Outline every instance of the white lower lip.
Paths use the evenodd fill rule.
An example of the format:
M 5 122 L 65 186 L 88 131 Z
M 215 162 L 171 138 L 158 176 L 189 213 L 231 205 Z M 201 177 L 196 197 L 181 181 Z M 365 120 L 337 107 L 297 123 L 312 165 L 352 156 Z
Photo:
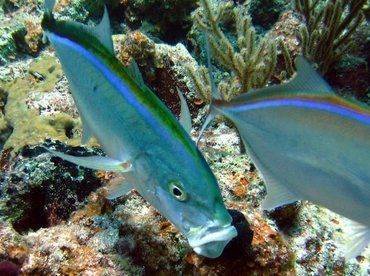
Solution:
M 216 229 L 217 230 L 207 235 L 207 228 L 203 232 L 204 236 L 194 240 L 192 242 L 189 240 L 190 245 L 192 246 L 194 251 L 198 254 L 210 258 L 215 258 L 219 257 L 222 253 L 225 247 L 237 234 L 235 227 L 228 225 L 228 226 Z
M 217 231 L 212 232 L 214 233 L 207 234 L 200 238 L 195 240 L 189 240 L 189 244 L 195 249 L 195 248 L 199 248 L 204 245 L 209 243 L 222 241 L 229 240 L 236 236 L 235 229 L 233 226 L 227 225 L 229 226 L 221 227 L 223 228 L 218 228 Z

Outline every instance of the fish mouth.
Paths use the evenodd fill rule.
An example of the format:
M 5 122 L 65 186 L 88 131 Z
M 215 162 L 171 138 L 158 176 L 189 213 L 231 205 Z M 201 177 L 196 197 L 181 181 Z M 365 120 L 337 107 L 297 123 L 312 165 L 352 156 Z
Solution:
M 213 226 L 203 227 L 191 228 L 188 234 L 188 240 L 190 245 L 197 254 L 210 258 L 215 258 L 219 257 L 222 253 L 225 247 L 233 238 L 237 236 L 237 232 L 234 226 L 228 225 L 221 226 Z

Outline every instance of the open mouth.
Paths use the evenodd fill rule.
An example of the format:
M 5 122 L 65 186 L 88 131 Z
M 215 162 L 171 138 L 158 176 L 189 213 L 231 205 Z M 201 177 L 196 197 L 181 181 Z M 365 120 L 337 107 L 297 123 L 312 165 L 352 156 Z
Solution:
M 235 227 L 230 225 L 192 228 L 189 232 L 188 235 L 189 244 L 197 254 L 210 258 L 215 258 L 219 257 L 222 253 L 225 247 L 237 234 Z

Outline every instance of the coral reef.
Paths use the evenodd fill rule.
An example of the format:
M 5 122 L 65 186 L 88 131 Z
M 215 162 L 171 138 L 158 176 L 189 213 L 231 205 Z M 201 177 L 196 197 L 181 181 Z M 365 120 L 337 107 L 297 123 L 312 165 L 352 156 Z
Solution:
M 40 21 L 42 17 L 43 9 L 43 1 L 33 0 L 3 0 L 0 9 L 1 24 L 0 25 L 0 65 L 16 59 L 22 58 L 26 55 L 36 56 L 40 51 L 43 45 L 42 40 L 43 31 L 40 25 Z M 105 1 L 85 1 L 83 0 L 73 1 L 73 6 L 70 0 L 57 1 L 55 10 L 57 18 L 72 18 L 77 19 L 82 22 L 86 22 L 91 19 L 96 20 L 100 19 Z
M 264 37 L 257 42 L 255 30 L 251 23 L 252 19 L 248 14 L 246 6 L 242 5 L 233 8 L 230 3 L 220 2 L 215 10 L 209 0 L 201 0 L 202 6 L 196 10 L 193 15 L 196 28 L 204 32 L 208 35 L 209 43 L 214 58 L 224 67 L 231 71 L 231 75 L 227 81 L 221 81 L 218 87 L 223 99 L 228 100 L 242 93 L 245 93 L 253 88 L 263 87 L 270 79 L 276 65 L 276 46 L 274 41 Z M 210 84 L 204 69 L 200 69 L 198 73 L 193 67 L 188 67 L 189 74 L 195 86 L 203 98 L 210 101 Z M 234 47 L 232 42 L 221 29 L 220 23 L 225 16 L 235 24 L 235 39 L 237 47 Z
M 134 190 L 127 195 L 111 201 L 107 200 L 104 184 L 114 177 L 113 173 L 84 169 L 52 156 L 39 146 L 56 147 L 60 150 L 78 155 L 102 154 L 93 139 L 87 147 L 70 147 L 80 145 L 81 124 L 60 65 L 50 47 L 42 47 L 40 33 L 41 1 L 7 0 L 1 2 L 4 12 L 0 26 L 6 47 L 0 49 L 10 49 L 4 56 L 0 70 L 0 145 L 2 149 L 0 161 L 0 273 L 7 272 L 24 275 L 279 275 L 368 275 L 370 265 L 370 248 L 354 260 L 344 260 L 341 246 L 343 242 L 345 225 L 341 217 L 307 202 L 301 202 L 283 207 L 271 212 L 263 212 L 260 205 L 267 192 L 261 176 L 248 156 L 239 154 L 240 140 L 234 128 L 227 122 L 218 119 L 205 131 L 199 147 L 218 179 L 226 207 L 233 213 L 234 220 L 241 225 L 240 239 L 218 259 L 212 260 L 196 255 L 176 228 L 164 218 Z M 138 64 L 145 81 L 175 114 L 179 114 L 179 101 L 176 91 L 177 86 L 185 94 L 193 116 L 194 125 L 199 126 L 205 115 L 204 103 L 210 96 L 207 69 L 198 65 L 183 44 L 170 45 L 157 43 L 159 39 L 176 43 L 187 35 L 189 45 L 193 45 L 194 54 L 202 60 L 202 53 L 197 56 L 197 44 L 201 42 L 201 30 L 208 30 L 214 60 L 217 66 L 214 70 L 223 97 L 228 99 L 269 82 L 278 83 L 288 79 L 294 72 L 292 61 L 302 50 L 296 33 L 303 23 L 299 13 L 288 10 L 281 12 L 277 22 L 263 20 L 264 15 L 280 5 L 280 1 L 273 1 L 278 6 L 266 6 L 260 13 L 263 26 L 267 28 L 273 23 L 271 34 L 263 35 L 254 29 L 248 9 L 248 1 L 202 1 L 202 6 L 194 12 L 195 28 L 189 32 L 189 13 L 198 4 L 194 1 L 108 1 L 114 31 L 122 32 L 124 21 L 131 27 L 140 26 L 140 30 L 113 36 L 117 56 L 126 64 L 134 58 Z M 333 69 L 330 65 L 327 75 L 343 93 L 365 98 L 368 91 L 368 27 L 364 24 L 355 29 L 356 18 L 345 27 L 353 30 L 350 36 L 356 47 Z M 77 19 L 83 22 L 99 21 L 103 1 L 61 0 L 55 8 L 56 16 Z M 317 8 L 310 13 L 316 17 L 320 6 L 325 7 L 328 2 L 335 6 L 346 1 L 318 1 Z M 339 19 L 349 18 L 349 10 Z M 198 133 L 195 128 L 192 133 L 194 140 Z M 253 238 L 245 222 L 245 218 L 249 223 Z M 195 70 L 189 78 L 189 70 Z
M 368 63 L 362 58 L 357 57 L 352 55 L 344 55 L 337 64 L 331 71 L 326 74 L 327 79 L 330 81 L 332 80 L 333 86 L 337 93 L 349 97 L 353 96 L 365 102 L 370 103 L 370 87 L 369 70 Z
M 305 19 L 305 23 L 298 32 L 299 38 L 302 44 L 303 54 L 307 59 L 317 63 L 319 72 L 325 74 L 332 65 L 338 62 L 341 57 L 353 46 L 351 39 L 354 32 L 361 24 L 365 18 L 362 12 L 362 8 L 365 4 L 367 0 L 344 0 L 334 1 L 328 0 L 324 1 L 314 0 L 295 0 L 295 4 L 297 11 L 301 13 Z
M 7 129 L 11 128 L 11 133 L 4 146 L 4 150 L 11 148 L 16 152 L 19 149 L 28 144 L 35 144 L 47 137 L 52 137 L 61 141 L 74 140 L 75 145 L 79 143 L 79 138 L 75 134 L 79 132 L 75 129 L 80 127 L 80 121 L 73 117 L 77 115 L 74 105 L 67 105 L 73 101 L 64 100 L 65 106 L 59 104 L 59 109 L 44 116 L 44 108 L 53 109 L 52 104 L 48 103 L 47 106 L 42 104 L 43 93 L 52 92 L 56 84 L 62 80 L 62 72 L 61 67 L 53 56 L 37 59 L 29 65 L 28 72 L 25 76 L 9 82 L 0 85 L 0 92 L 5 95 L 6 101 L 4 118 L 7 124 Z
M 58 158 L 53 157 L 42 148 L 35 146 L 27 146 L 19 151 L 16 157 L 12 159 L 11 166 L 2 166 L 0 177 L 2 183 L 0 187 L 0 216 L 5 220 L 11 223 L 15 230 L 21 233 L 31 229 L 36 230 L 42 227 L 46 227 L 55 225 L 69 218 L 70 213 L 77 209 L 82 203 L 89 193 L 94 190 L 102 184 L 92 171 L 87 169 L 81 168 L 71 167 L 71 164 Z M 11 162 L 6 150 L 1 157 L 1 165 Z M 89 154 L 89 151 L 78 151 L 78 148 L 72 151 L 74 155 Z M 55 143 L 44 143 L 46 147 L 55 146 Z M 63 149 L 63 145 L 60 143 L 59 148 Z
M 293 62 L 296 56 L 302 54 L 302 49 L 301 49 L 299 40 L 297 36 L 296 31 L 299 27 L 301 25 L 301 21 L 298 17 L 296 13 L 291 10 L 286 10 L 280 15 L 279 19 L 276 23 L 272 28 L 271 32 L 271 36 L 275 38 L 278 42 L 277 48 L 278 58 L 277 66 L 271 81 L 274 83 L 280 83 L 291 78 L 295 74 L 294 64 Z M 280 61 L 283 59 L 285 61 Z
M 51 227 L 20 236 L 5 224 L 0 223 L 0 259 L 6 259 L 11 261 L 23 275 L 38 275 L 42 274 L 57 275 L 76 275 L 80 274 L 101 275 L 123 275 L 135 272 L 135 267 L 126 262 L 125 270 L 119 268 L 116 259 L 123 258 L 111 253 L 104 254 L 95 249 L 97 245 L 103 242 L 88 242 L 95 234 L 100 233 L 99 228 L 93 226 L 85 222 L 80 225 L 71 223 L 66 225 L 62 225 Z
M 107 2 L 103 0 L 92 1 L 84 0 L 62 0 L 60 1 L 56 1 L 56 5 L 54 8 L 57 17 L 61 19 L 72 19 L 76 20 L 80 22 L 87 22 L 91 20 L 99 20 L 103 11 L 103 7 Z
M 0 50 L 0 64 L 4 64 L 9 61 L 12 60 L 17 59 L 15 58 L 19 56 L 19 54 L 17 50 L 17 45 L 20 45 L 20 41 L 22 41 L 22 37 L 24 37 L 24 33 L 26 32 L 25 26 L 17 22 L 13 23 L 11 23 L 1 26 L 0 27 L 0 35 L 1 39 Z
M 194 60 L 186 49 L 183 44 L 179 43 L 173 46 L 167 44 L 157 43 L 138 30 L 127 35 L 119 36 L 121 35 L 114 36 L 114 43 L 119 54 L 119 59 L 125 64 L 129 64 L 134 59 L 142 73 L 144 81 L 171 110 L 175 115 L 180 115 L 180 101 L 177 95 L 177 88 L 189 99 L 188 104 L 190 111 L 194 114 L 198 111 L 199 107 L 193 100 L 198 95 L 190 91 L 187 81 L 184 77 L 186 73 L 182 64 L 196 64 Z
M 190 13 L 197 5 L 195 0 L 153 0 L 145 1 L 139 0 L 141 1 L 121 1 L 125 21 L 127 25 L 134 29 L 140 28 L 141 31 L 153 37 L 156 37 L 170 44 L 174 44 L 183 39 L 191 26 Z
M 5 63 L 18 58 L 24 57 L 25 54 L 34 56 L 38 54 L 42 45 L 41 41 L 42 31 L 40 24 L 39 25 L 41 14 L 41 7 L 37 1 L 27 1 L 23 0 L 15 1 L 10 1 L 6 0 L 2 2 L 0 15 L 1 19 L 0 34 L 1 39 L 0 48 L 0 64 L 5 64 Z
M 151 206 L 134 191 L 129 196 L 118 199 L 110 203 L 104 198 L 105 190 L 99 190 L 88 197 L 87 203 L 83 208 L 75 210 L 99 182 L 90 171 L 80 168 L 54 157 L 39 147 L 33 146 L 21 150 L 15 159 L 6 161 L 10 166 L 2 172 L 1 197 L 3 203 L 1 217 L 4 222 L 0 228 L 1 241 L 0 248 L 4 251 L 0 255 L 0 260 L 10 261 L 19 266 L 20 271 L 25 274 L 50 273 L 54 274 L 97 273 L 109 270 L 112 275 L 141 271 L 144 267 L 146 273 L 159 273 L 165 270 L 169 273 L 218 273 L 218 271 L 229 274 L 233 271 L 246 272 L 256 272 L 287 271 L 292 269 L 292 257 L 280 235 L 257 214 L 247 216 L 253 219 L 251 225 L 255 233 L 252 243 L 252 249 L 217 260 L 208 260 L 193 253 L 180 233 Z M 245 204 L 233 203 L 229 201 L 227 206 L 240 212 L 245 216 Z M 86 152 L 78 148 L 74 149 L 74 154 Z M 65 150 L 71 151 L 71 149 L 59 144 Z M 29 224 L 36 221 L 37 225 Z M 106 180 L 105 175 L 102 180 Z
M 280 15 L 285 9 L 287 5 L 288 1 L 280 0 L 251 0 L 249 4 L 250 5 L 249 12 L 251 15 L 253 24 L 261 26 L 266 29 L 269 29 L 278 19 Z

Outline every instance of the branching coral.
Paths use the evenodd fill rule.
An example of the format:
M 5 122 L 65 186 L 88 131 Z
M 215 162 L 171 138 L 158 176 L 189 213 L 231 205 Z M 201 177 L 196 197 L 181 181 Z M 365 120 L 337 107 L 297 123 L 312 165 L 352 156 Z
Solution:
M 335 64 L 353 45 L 351 39 L 353 33 L 362 22 L 364 18 L 361 10 L 367 0 L 328 0 L 324 1 L 316 0 L 295 0 L 296 9 L 305 17 L 306 23 L 298 32 L 298 36 L 302 43 L 303 55 L 308 59 L 317 63 L 320 73 L 325 74 L 331 65 Z
M 231 72 L 231 79 L 220 81 L 219 88 L 222 97 L 226 100 L 230 99 L 253 88 L 263 87 L 269 80 L 276 65 L 276 46 L 274 41 L 268 40 L 266 36 L 257 42 L 255 30 L 251 23 L 251 18 L 247 13 L 247 7 L 243 5 L 232 8 L 231 3 L 220 2 L 216 9 L 213 9 L 209 0 L 201 0 L 202 7 L 196 10 L 193 15 L 196 28 L 209 34 L 209 43 L 215 59 L 219 64 L 223 66 Z M 194 85 L 204 99 L 209 100 L 210 96 L 209 88 L 203 83 L 209 83 L 205 68 L 202 68 L 197 72 L 192 68 L 189 67 L 189 73 Z M 225 13 L 230 13 L 235 23 L 236 47 L 234 47 L 231 41 L 221 29 L 220 24 Z

